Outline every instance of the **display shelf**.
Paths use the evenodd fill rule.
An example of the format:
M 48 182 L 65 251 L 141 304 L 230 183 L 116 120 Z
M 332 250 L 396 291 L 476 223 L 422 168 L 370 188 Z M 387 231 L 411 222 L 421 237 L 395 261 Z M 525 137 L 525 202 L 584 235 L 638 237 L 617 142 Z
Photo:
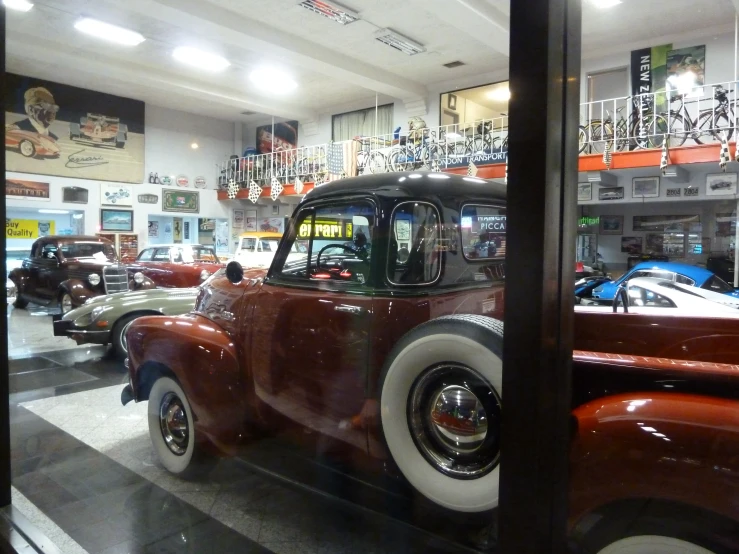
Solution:
M 138 254 L 139 246 L 138 234 L 122 233 L 97 233 L 96 236 L 111 241 L 114 245 L 120 260 L 129 259 L 135 259 Z

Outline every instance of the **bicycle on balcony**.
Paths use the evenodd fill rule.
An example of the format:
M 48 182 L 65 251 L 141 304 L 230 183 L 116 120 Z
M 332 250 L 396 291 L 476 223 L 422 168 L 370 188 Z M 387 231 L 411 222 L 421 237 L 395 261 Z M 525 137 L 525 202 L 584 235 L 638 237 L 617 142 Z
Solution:
M 612 143 L 612 151 L 622 151 L 628 149 L 662 148 L 664 137 L 670 133 L 667 119 L 662 114 L 654 115 L 654 100 L 652 96 L 631 97 L 633 108 L 628 118 L 623 115 L 626 106 L 621 106 L 616 109 L 617 119 L 614 123 L 610 109 L 606 111 L 606 119 L 592 119 L 584 127 L 589 145 L 592 152 L 603 153 L 607 143 Z
M 723 86 L 719 85 L 714 88 L 714 98 L 718 104 L 708 109 L 701 110 L 693 125 L 692 139 L 698 144 L 703 144 L 712 141 L 720 140 L 722 132 L 728 141 L 732 136 L 737 122 L 735 114 L 735 101 L 729 100 L 729 94 L 734 91 L 726 90 Z

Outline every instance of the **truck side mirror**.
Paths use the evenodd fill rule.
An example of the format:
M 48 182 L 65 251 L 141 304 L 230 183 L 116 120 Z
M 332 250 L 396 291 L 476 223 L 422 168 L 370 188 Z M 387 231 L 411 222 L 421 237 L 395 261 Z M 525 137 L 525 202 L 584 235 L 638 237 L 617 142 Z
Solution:
M 243 279 L 244 273 L 243 268 L 239 262 L 235 261 L 232 261 L 227 264 L 226 269 L 226 275 L 230 282 L 234 284 L 239 284 Z

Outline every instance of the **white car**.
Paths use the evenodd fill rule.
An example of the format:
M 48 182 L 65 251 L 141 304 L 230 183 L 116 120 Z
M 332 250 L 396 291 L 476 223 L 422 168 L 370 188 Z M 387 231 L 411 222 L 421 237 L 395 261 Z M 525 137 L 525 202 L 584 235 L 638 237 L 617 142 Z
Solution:
M 268 232 L 245 232 L 240 235 L 239 242 L 235 253 L 232 259 L 240 263 L 244 269 L 255 268 L 269 268 L 277 250 L 278 245 L 282 235 L 280 233 Z M 302 244 L 300 241 L 296 241 L 293 246 L 292 252 L 298 254 L 303 253 L 307 253 L 307 249 L 301 253 Z M 292 253 L 289 258 L 295 256 Z
M 739 306 L 732 297 L 693 287 L 680 285 L 663 279 L 649 278 L 635 278 L 628 281 L 625 288 L 628 301 L 628 307 L 624 308 L 621 295 L 619 293 L 619 303 L 616 311 L 647 315 L 671 315 L 683 317 L 690 316 L 732 318 L 739 318 Z M 575 306 L 575 312 L 594 312 L 601 313 L 613 310 L 611 306 L 581 304 Z

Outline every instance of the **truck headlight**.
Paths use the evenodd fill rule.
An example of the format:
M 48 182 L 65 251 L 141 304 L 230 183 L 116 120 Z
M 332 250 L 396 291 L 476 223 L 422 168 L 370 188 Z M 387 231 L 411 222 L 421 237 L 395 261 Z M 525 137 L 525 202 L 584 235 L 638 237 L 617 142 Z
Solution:
M 143 283 L 144 281 L 144 277 L 143 273 L 139 272 L 136 272 L 133 277 L 134 282 L 139 285 Z
M 210 276 L 210 272 L 206 271 L 208 270 L 203 270 L 200 275 L 200 280 L 203 281 L 207 280 Z
M 100 275 L 95 273 L 93 273 L 88 276 L 88 280 L 92 286 L 97 286 L 101 281 Z

